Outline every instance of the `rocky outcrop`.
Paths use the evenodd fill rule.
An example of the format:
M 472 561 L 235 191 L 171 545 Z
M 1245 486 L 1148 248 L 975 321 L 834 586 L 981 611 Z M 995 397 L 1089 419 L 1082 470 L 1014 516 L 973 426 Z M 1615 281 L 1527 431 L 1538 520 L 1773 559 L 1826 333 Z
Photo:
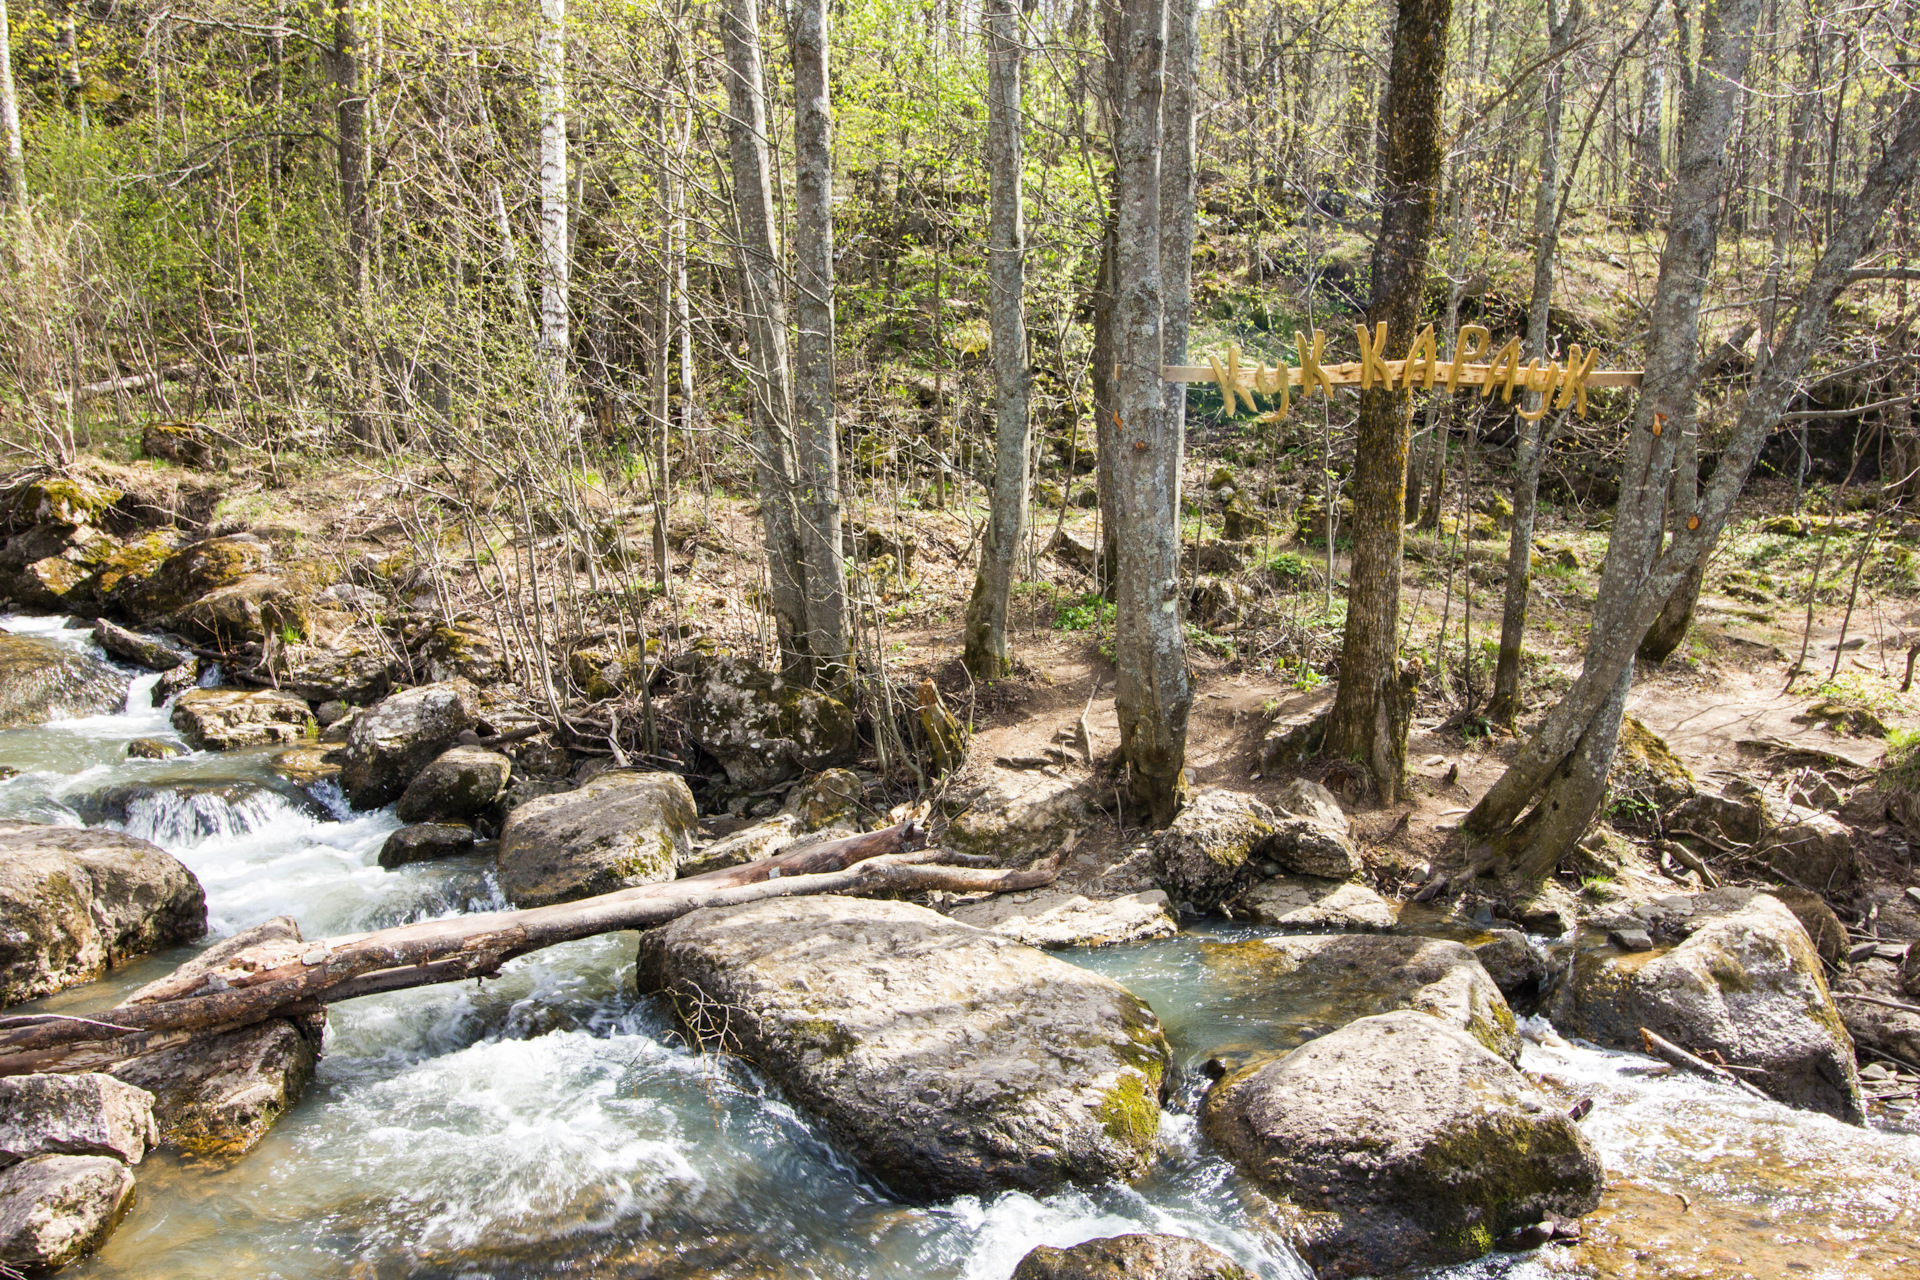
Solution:
M 473 687 L 461 679 L 409 689 L 392 695 L 354 720 L 346 739 L 341 784 L 350 804 L 357 809 L 375 808 L 398 801 L 412 778 L 454 745 L 459 734 L 473 726 L 477 711 L 477 697 Z
M 1608 941 L 1610 933 L 1623 933 L 1604 918 L 1583 927 L 1572 969 L 1556 998 L 1553 1021 L 1566 1032 L 1622 1048 L 1642 1050 L 1641 1027 L 1699 1054 L 1715 1051 L 1731 1064 L 1764 1069 L 1752 1082 L 1778 1100 L 1860 1124 L 1863 1113 L 1851 1039 L 1829 993 L 1813 943 L 1794 916 L 1774 898 L 1748 889 L 1728 887 L 1682 901 L 1649 920 L 1645 913 L 1632 919 L 1647 925 L 1652 949 L 1628 952 Z
M 295 742 L 318 735 L 318 727 L 305 700 L 277 689 L 210 688 L 189 690 L 178 697 L 170 714 L 170 724 L 194 749 L 217 750 Z
M 566 901 L 674 878 L 678 865 L 689 857 L 698 814 L 686 783 L 675 774 L 617 769 L 599 774 L 578 789 L 531 800 L 513 810 L 502 829 L 497 871 L 502 892 L 522 908 Z
M 151 1092 L 161 1140 L 171 1148 L 195 1156 L 236 1156 L 254 1147 L 279 1117 L 299 1100 L 315 1069 L 326 1016 L 322 1013 L 298 1020 L 279 1018 L 217 1035 L 196 1037 L 191 1043 L 124 1061 L 109 1068 L 114 1077 Z M 278 917 L 222 941 L 128 998 L 130 1005 L 194 992 L 198 980 L 243 949 L 275 946 L 289 961 L 305 948 L 297 925 L 290 917 Z
M 34 1074 L 0 1078 L 0 1168 L 43 1154 L 111 1157 L 127 1164 L 138 1164 L 159 1139 L 150 1094 L 102 1073 L 70 1074 Z
M 1530 1087 L 1514 1068 L 1469 1036 L 1418 1013 L 1400 1012 L 1359 1019 L 1280 1058 L 1248 1067 L 1220 1081 L 1204 1102 L 1204 1131 L 1243 1172 L 1286 1199 L 1301 1213 L 1296 1247 L 1323 1280 L 1453 1263 L 1481 1256 L 1506 1232 L 1540 1222 L 1548 1214 L 1576 1217 L 1597 1208 L 1603 1179 L 1599 1158 L 1562 1108 Z
M 485 813 L 506 788 L 511 778 L 512 762 L 506 755 L 474 746 L 456 746 L 440 754 L 409 782 L 396 807 L 396 815 L 405 823 L 465 821 Z
M 1059 768 L 1015 769 L 970 760 L 953 779 L 942 807 L 948 818 L 943 844 L 959 852 L 993 858 L 1005 864 L 1023 863 L 1053 852 L 1067 837 L 1083 828 L 1091 812 L 1088 781 L 1084 775 L 1072 775 Z
M 268 639 L 297 640 L 308 634 L 309 624 L 304 604 L 283 579 L 271 573 L 250 574 L 200 595 L 171 616 L 174 624 L 186 633 L 202 637 L 222 647 L 236 647 L 241 643 Z
M 424 822 L 405 826 L 392 833 L 384 843 L 378 856 L 380 867 L 391 869 L 408 864 L 467 854 L 475 849 L 476 836 L 472 827 L 459 823 Z
M 133 1203 L 135 1179 L 125 1164 L 109 1157 L 42 1155 L 0 1171 L 0 1266 L 29 1272 L 54 1270 L 71 1264 L 97 1249 L 115 1230 Z
M 175 550 L 156 545 L 146 564 L 121 566 L 127 571 L 104 591 L 107 603 L 130 617 L 149 619 L 172 618 L 210 593 L 221 591 L 249 577 L 267 575 L 274 564 L 270 547 L 264 541 L 249 534 L 206 538 Z
M 726 868 L 774 856 L 795 842 L 799 834 L 800 820 L 791 814 L 778 814 L 735 831 L 695 850 L 679 868 L 678 875 L 689 876 Z
M 0 1005 L 18 1003 L 96 978 L 129 957 L 199 938 L 206 930 L 205 897 L 200 883 L 182 863 L 149 842 L 104 830 L 0 822 Z
M 1227 905 L 1232 917 L 1300 932 L 1353 932 L 1392 929 L 1396 918 L 1392 905 L 1370 888 L 1350 881 L 1301 876 L 1281 876 L 1256 882 Z
M 723 651 L 694 653 L 689 664 L 688 728 L 697 745 L 721 764 L 733 786 L 755 790 L 767 788 L 811 770 L 824 769 L 850 758 L 856 746 L 854 716 L 844 702 L 792 682 L 742 657 Z
M 1346 880 L 1358 875 L 1362 867 L 1350 832 L 1350 823 L 1331 793 L 1317 783 L 1295 779 L 1280 793 L 1278 810 L 1251 796 L 1215 787 L 1194 794 L 1170 826 L 1155 838 L 1153 852 L 1154 877 L 1174 898 L 1202 911 L 1212 911 L 1262 878 L 1286 872 L 1325 879 Z
M 1091 1240 L 1063 1249 L 1040 1246 L 1028 1253 L 1015 1269 L 1012 1280 L 1254 1280 L 1254 1275 L 1214 1248 L 1191 1238 L 1152 1234 L 1133 1234 Z
M 1059 889 L 1032 892 L 1004 893 L 958 907 L 952 913 L 953 919 L 1039 949 L 1054 949 L 1083 946 L 1102 946 L 1170 937 L 1179 931 L 1166 893 L 1156 890 L 1109 899 L 1094 899 Z
M 54 719 L 104 714 L 119 711 L 125 703 L 127 678 L 97 657 L 38 636 L 0 634 L 0 730 L 40 725 Z
M 1355 1018 L 1398 1010 L 1414 1010 L 1468 1035 L 1506 1061 L 1518 1061 L 1520 1045 L 1514 1016 L 1497 986 L 1468 949 L 1460 943 L 1424 937 L 1351 934 L 1268 938 L 1206 945 L 1201 952 L 1211 975 L 1256 1008 L 1271 1009 L 1274 1027 L 1297 1026 L 1297 1039 L 1305 1039 L 1330 1023 L 1339 1025 Z
M 694 1037 L 741 1054 L 764 1070 L 852 1158 L 901 1195 L 932 1199 L 1018 1188 L 1041 1193 L 1068 1181 L 1132 1179 L 1152 1161 L 1168 1049 L 1152 1009 L 1109 979 L 910 904 L 820 896 L 765 902 L 728 910 L 703 909 L 641 936 L 638 973 L 641 990 L 661 993 Z

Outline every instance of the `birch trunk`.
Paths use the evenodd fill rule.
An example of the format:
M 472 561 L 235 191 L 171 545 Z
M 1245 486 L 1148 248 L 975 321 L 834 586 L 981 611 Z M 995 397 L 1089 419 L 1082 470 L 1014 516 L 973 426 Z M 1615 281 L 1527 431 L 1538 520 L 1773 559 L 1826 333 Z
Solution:
M 811 682 L 804 561 L 794 502 L 797 479 L 792 443 L 793 393 L 786 347 L 786 315 L 774 238 L 773 194 L 767 145 L 766 95 L 755 0 L 728 0 L 721 23 L 728 73 L 728 137 L 741 298 L 753 394 L 752 445 L 761 492 L 762 523 L 769 559 L 772 610 L 784 672 L 803 682 Z
M 988 113 L 987 158 L 990 185 L 989 314 L 996 397 L 995 475 L 992 501 L 975 582 L 967 611 L 963 662 L 976 679 L 994 680 L 1011 673 L 1006 630 L 1013 566 L 1025 529 L 1029 492 L 1028 456 L 1030 383 L 1024 315 L 1024 223 L 1022 205 L 1022 85 L 1024 48 L 1016 0 L 987 0 Z
M 1157 827 L 1171 822 L 1184 789 L 1184 747 L 1192 699 L 1179 610 L 1178 539 L 1173 513 L 1178 488 L 1179 440 L 1167 414 L 1162 355 L 1164 305 L 1161 209 L 1162 110 L 1168 0 L 1120 0 L 1115 47 L 1119 86 L 1115 111 L 1116 211 L 1113 334 L 1115 353 L 1115 428 L 1118 446 L 1112 463 L 1118 546 L 1116 570 L 1116 706 L 1129 801 Z
M 1493 691 L 1486 716 L 1496 725 L 1511 730 L 1521 706 L 1519 682 L 1531 581 L 1532 534 L 1535 520 L 1539 479 L 1550 436 L 1549 415 L 1542 411 L 1535 421 L 1520 420 L 1516 453 L 1512 520 L 1500 639 Z M 1543 87 L 1543 120 L 1540 163 L 1534 215 L 1535 264 L 1526 343 L 1530 357 L 1544 360 L 1549 354 L 1549 314 L 1557 247 L 1560 130 L 1565 93 L 1565 59 L 1582 16 L 1582 0 L 1573 0 L 1562 17 L 1557 0 L 1547 0 L 1550 64 Z M 1528 412 L 1541 411 L 1550 393 L 1528 393 Z
M 540 20 L 536 51 L 537 104 L 540 120 L 540 323 L 538 345 L 545 377 L 549 419 L 558 425 L 566 406 L 566 360 L 569 349 L 569 232 L 566 84 L 566 0 L 540 0 Z
M 1834 304 L 1894 195 L 1911 182 L 1920 153 L 1920 96 L 1904 100 L 1885 150 L 1834 231 L 1806 283 L 1765 373 L 1756 378 L 1698 508 L 1660 556 L 1666 495 L 1683 433 L 1664 424 L 1687 421 L 1699 370 L 1697 331 L 1699 300 L 1718 234 L 1725 148 L 1760 0 L 1735 0 L 1710 14 L 1703 28 L 1702 53 L 1682 115 L 1670 226 L 1655 297 L 1647 369 L 1622 472 L 1622 488 L 1581 675 L 1466 819 L 1471 873 L 1491 867 L 1528 881 L 1544 877 L 1584 830 L 1601 803 L 1637 647 L 1687 575 L 1703 567 L 1761 448 L 1781 418 L 1829 321 Z
M 9 206 L 24 208 L 27 197 L 25 164 L 18 104 L 11 66 L 11 39 L 7 9 L 9 0 L 0 0 L 0 209 Z
M 1339 684 L 1326 738 L 1326 755 L 1361 761 L 1368 769 L 1381 801 L 1390 803 L 1404 792 L 1406 739 L 1416 672 L 1402 672 L 1398 656 L 1403 527 L 1411 400 L 1409 391 L 1377 385 L 1361 391 L 1355 448 L 1353 554 Z M 1385 324 L 1387 352 L 1410 348 L 1425 295 L 1427 259 L 1438 194 L 1442 154 L 1440 124 L 1452 0 L 1400 0 L 1380 134 L 1381 227 L 1372 258 L 1373 295 L 1367 318 L 1370 329 Z
M 796 0 L 791 10 L 790 33 L 794 72 L 796 179 L 795 226 L 797 344 L 795 385 L 796 451 L 800 484 L 796 512 L 805 564 L 806 651 L 811 658 L 813 683 L 828 690 L 839 690 L 851 679 L 835 416 L 834 323 L 834 268 L 832 208 L 832 147 L 829 90 L 828 16 L 826 0 Z

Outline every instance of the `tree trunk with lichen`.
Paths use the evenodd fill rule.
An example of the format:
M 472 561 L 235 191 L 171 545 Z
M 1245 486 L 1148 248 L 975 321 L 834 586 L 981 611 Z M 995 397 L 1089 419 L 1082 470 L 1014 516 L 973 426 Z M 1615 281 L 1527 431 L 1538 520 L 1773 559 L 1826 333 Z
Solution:
M 1397 799 L 1404 789 L 1406 737 L 1411 710 L 1412 683 L 1401 669 L 1398 654 L 1403 533 L 1411 392 L 1377 385 L 1362 389 L 1355 443 L 1353 554 L 1339 685 L 1327 732 L 1325 754 L 1363 762 L 1382 801 Z M 1380 136 L 1382 220 L 1372 259 L 1373 294 L 1367 317 L 1370 331 L 1384 324 L 1386 352 L 1406 352 L 1414 337 L 1425 294 L 1427 259 L 1437 199 L 1442 155 L 1440 129 L 1451 0 L 1400 0 Z

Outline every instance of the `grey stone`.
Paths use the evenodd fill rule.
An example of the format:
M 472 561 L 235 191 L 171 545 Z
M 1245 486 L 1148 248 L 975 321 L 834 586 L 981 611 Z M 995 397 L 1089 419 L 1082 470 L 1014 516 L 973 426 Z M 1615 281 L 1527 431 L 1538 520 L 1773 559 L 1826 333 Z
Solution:
M 1277 814 L 1273 836 L 1262 851 L 1264 857 L 1289 872 L 1330 879 L 1353 879 L 1364 870 L 1352 835 L 1351 822 L 1333 795 L 1319 783 L 1295 778 L 1281 791 L 1273 806 Z
M 1832 815 L 1796 806 L 1789 809 L 1755 843 L 1753 856 L 1800 885 L 1820 894 L 1847 893 L 1858 880 L 1858 868 L 1850 830 Z
M 1832 988 L 1837 1005 L 1856 1050 L 1871 1050 L 1908 1063 L 1920 1063 L 1920 1012 L 1847 997 L 1855 994 L 1894 1004 L 1912 1005 L 1914 992 L 1908 991 L 1901 981 L 1900 962 L 1874 955 L 1854 965 L 1849 973 L 1836 979 Z
M 1749 845 L 1758 840 L 1767 823 L 1767 816 L 1761 802 L 1754 796 L 1725 796 L 1701 791 L 1685 800 L 1668 811 L 1666 823 L 1669 832 L 1679 828 L 1691 828 L 1712 836 L 1717 833 L 1727 841 Z
M 942 844 L 959 852 L 995 858 L 1004 864 L 1022 863 L 1053 852 L 1069 836 L 1084 827 L 1090 815 L 1089 784 L 1084 775 L 1057 769 L 1016 769 L 970 760 L 953 779 L 942 806 L 949 819 Z
M 134 632 L 103 619 L 96 619 L 93 624 L 95 641 L 108 653 L 156 672 L 169 671 L 194 660 L 195 656 L 191 651 L 166 639 Z
M 1487 940 L 1473 944 L 1471 948 L 1476 958 L 1510 1002 L 1518 995 L 1531 995 L 1538 992 L 1549 973 L 1546 957 L 1523 933 L 1512 929 L 1493 929 Z
M 830 828 L 851 827 L 847 834 L 857 831 L 863 788 L 858 776 L 848 769 L 828 769 L 804 781 L 789 794 L 781 808 L 781 812 L 798 818 L 802 833 L 812 833 Z
M 63 717 L 82 717 L 119 711 L 126 701 L 127 677 L 96 657 L 45 638 L 0 633 L 0 729 L 30 727 Z
M 1275 815 L 1267 805 L 1250 795 L 1213 787 L 1193 794 L 1169 826 L 1153 838 L 1152 866 L 1155 879 L 1174 900 L 1190 904 L 1199 911 L 1211 911 L 1252 882 L 1256 875 L 1255 857 L 1266 850 L 1275 831 Z
M 199 938 L 206 930 L 205 892 L 193 874 L 177 860 L 149 842 L 107 830 L 0 822 L 0 1005 L 18 1003 L 102 976 L 109 967 L 133 956 Z
M 487 811 L 507 786 L 511 776 L 512 761 L 503 754 L 475 746 L 454 746 L 437 757 L 409 782 L 396 807 L 396 814 L 403 822 L 416 823 L 468 820 Z
M 1557 997 L 1553 1021 L 1565 1031 L 1605 1044 L 1640 1051 L 1644 1027 L 1696 1053 L 1718 1052 L 1731 1064 L 1765 1069 L 1753 1083 L 1778 1100 L 1860 1124 L 1863 1115 L 1852 1042 L 1829 993 L 1813 943 L 1792 913 L 1776 899 L 1749 889 L 1726 888 L 1699 895 L 1678 925 L 1687 935 L 1672 949 L 1632 955 L 1583 941 Z
M 1652 937 L 1645 929 L 1629 928 L 1610 930 L 1607 939 L 1616 947 L 1624 951 L 1633 952 L 1650 951 L 1654 945 Z
M 1221 1081 L 1205 1099 L 1205 1132 L 1242 1171 L 1292 1203 L 1302 1216 L 1295 1245 L 1322 1280 L 1448 1264 L 1483 1255 L 1506 1231 L 1538 1222 L 1548 1213 L 1577 1217 L 1598 1207 L 1602 1183 L 1601 1161 L 1565 1111 L 1472 1037 L 1416 1012 L 1396 1012 L 1360 1019 L 1281 1058 L 1247 1067 Z
M 1186 1237 L 1150 1234 L 1134 1234 L 1091 1240 L 1063 1249 L 1039 1245 L 1024 1257 L 1014 1271 L 1012 1280 L 1254 1280 L 1254 1275 L 1211 1246 Z
M 391 691 L 393 680 L 388 658 L 385 654 L 361 649 L 339 650 L 302 645 L 288 652 L 282 680 L 283 686 L 312 702 L 321 703 L 334 701 L 361 706 L 375 703 Z
M 128 741 L 126 752 L 127 757 L 131 759 L 168 759 L 184 754 L 186 749 L 179 744 L 164 739 L 150 738 L 139 738 Z
M 1333 692 L 1328 690 L 1312 696 L 1295 705 L 1283 708 L 1269 723 L 1263 735 L 1259 750 L 1260 768 L 1264 774 L 1303 763 L 1318 754 L 1330 719 Z
M 355 809 L 377 808 L 397 801 L 412 778 L 455 743 L 460 733 L 474 725 L 478 695 L 463 679 L 399 691 L 353 719 L 347 737 L 341 784 L 349 801 Z
M 701 748 L 723 765 L 733 786 L 761 790 L 813 770 L 832 766 L 852 757 L 856 744 L 854 713 L 839 700 L 790 681 L 742 657 L 726 652 L 703 652 L 689 658 L 691 694 L 687 701 L 688 731 Z
M 694 851 L 679 869 L 679 876 L 690 876 L 743 864 L 774 856 L 796 842 L 801 821 L 791 814 L 778 814 L 737 830 Z
M 1156 890 L 1109 899 L 1094 899 L 1059 889 L 1034 892 L 997 894 L 981 901 L 960 906 L 951 913 L 953 919 L 1039 949 L 1112 945 L 1174 936 L 1179 931 L 1166 894 Z
M 128 1164 L 138 1164 L 159 1138 L 154 1120 L 152 1095 L 103 1073 L 40 1074 L 0 1077 L 0 1168 L 43 1154 L 110 1156 Z
M 930 1200 L 1016 1188 L 1043 1194 L 1067 1181 L 1099 1182 L 1137 1177 L 1151 1164 L 1160 1115 L 1158 1098 L 1169 1053 L 1157 1019 L 1144 1003 L 1107 978 L 907 903 L 818 896 L 764 902 L 727 910 L 704 909 L 641 935 L 638 974 L 641 990 L 663 993 L 688 1029 L 703 1043 L 717 1042 L 759 1066 L 852 1158 L 901 1195 Z
M 317 728 L 305 699 L 276 689 L 198 688 L 179 694 L 170 716 L 171 725 L 194 749 L 217 750 L 296 742 L 315 735 Z
M 391 869 L 407 864 L 466 854 L 474 850 L 476 839 L 473 829 L 465 824 L 432 822 L 411 824 L 393 832 L 384 843 L 378 856 L 379 866 Z
M 600 774 L 576 790 L 533 799 L 514 809 L 502 829 L 498 859 L 500 889 L 522 907 L 562 902 L 673 878 L 679 865 L 689 857 L 697 816 L 691 792 L 678 775 L 617 769 Z
M 1255 883 L 1232 901 L 1230 908 L 1234 918 L 1246 917 L 1257 923 L 1299 931 L 1348 932 L 1392 929 L 1396 918 L 1393 906 L 1372 889 L 1350 881 L 1302 876 L 1280 876 Z
M 125 1164 L 106 1156 L 42 1155 L 0 1171 L 0 1266 L 28 1271 L 50 1271 L 69 1265 L 97 1249 L 114 1231 L 132 1205 L 135 1180 Z

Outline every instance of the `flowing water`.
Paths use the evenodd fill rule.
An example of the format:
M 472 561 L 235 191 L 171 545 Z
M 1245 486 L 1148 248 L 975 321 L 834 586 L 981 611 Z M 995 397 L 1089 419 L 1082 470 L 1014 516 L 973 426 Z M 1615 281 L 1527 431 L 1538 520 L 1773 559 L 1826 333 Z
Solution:
M 1159 1162 L 1140 1184 L 905 1206 L 873 1186 L 740 1062 L 688 1053 L 653 1007 L 632 995 L 632 935 L 587 940 L 522 958 L 497 981 L 372 997 L 334 1007 L 319 1073 L 300 1104 L 245 1158 L 212 1164 L 153 1155 L 140 1168 L 137 1206 L 100 1256 L 65 1273 L 93 1278 L 410 1277 L 928 1277 L 1003 1280 L 1031 1247 L 1146 1229 L 1205 1238 L 1267 1280 L 1308 1275 L 1292 1252 L 1262 1229 L 1266 1201 L 1207 1148 L 1194 1123 L 1206 1058 L 1285 1049 L 1331 1024 L 1330 1009 L 1271 1007 L 1221 973 L 1219 946 L 1259 936 L 1255 930 L 1219 930 L 1065 957 L 1116 978 L 1152 1004 L 1164 1020 L 1177 1062 Z M 1920 1257 L 1920 1137 L 1857 1129 L 1733 1095 L 1707 1083 L 1633 1076 L 1646 1060 L 1566 1045 L 1538 1023 L 1524 1065 L 1564 1095 L 1598 1100 L 1585 1126 L 1609 1165 L 1609 1198 L 1580 1249 L 1488 1259 L 1447 1276 L 1893 1276 Z M 385 871 L 374 860 L 395 818 L 348 812 L 336 793 L 308 795 L 272 773 L 268 752 L 195 753 L 162 762 L 124 758 L 129 739 L 172 736 L 164 711 L 150 707 L 151 677 L 131 677 L 127 712 L 0 733 L 0 762 L 21 772 L 0 784 L 0 818 L 113 826 L 154 841 L 184 860 L 205 884 L 215 937 L 287 913 L 312 937 L 503 905 L 484 859 L 458 859 Z M 42 1001 L 38 1008 L 99 1009 L 192 954 L 188 948 L 131 964 L 105 981 Z M 6 629 L 85 647 L 89 634 L 46 619 L 0 618 Z

